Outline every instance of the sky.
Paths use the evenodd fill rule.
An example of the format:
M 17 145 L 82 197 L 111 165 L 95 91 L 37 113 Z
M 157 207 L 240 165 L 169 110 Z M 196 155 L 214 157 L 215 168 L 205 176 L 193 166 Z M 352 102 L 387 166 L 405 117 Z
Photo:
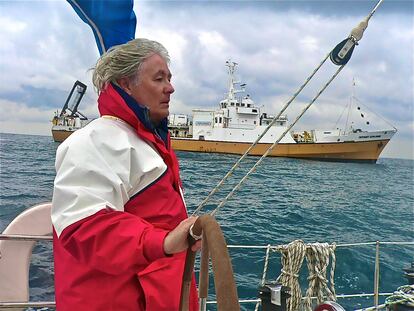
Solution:
M 193 108 L 216 108 L 228 89 L 228 79 L 225 62 L 230 59 L 238 63 L 236 75 L 240 81 L 247 84 L 246 91 L 257 104 L 270 114 L 276 114 L 322 60 L 375 6 L 376 1 L 367 0 L 349 1 L 328 0 L 320 1 L 135 1 L 134 10 L 137 17 L 136 37 L 143 37 L 159 41 L 169 50 L 175 91 L 170 102 L 170 112 L 190 114 Z M 91 82 L 91 71 L 99 55 L 92 32 L 65 0 L 39 1 L 0 0 L 0 132 L 45 135 L 51 135 L 51 120 L 55 111 L 61 109 L 75 81 L 79 80 L 89 86 L 79 108 L 81 112 L 91 118 L 98 116 L 96 101 L 97 97 Z M 348 125 L 368 130 L 397 128 L 398 132 L 384 150 L 382 157 L 414 159 L 414 80 L 414 17 L 413 0 L 385 0 L 371 19 L 362 39 L 344 69 L 295 126 L 295 130 L 344 128 L 348 116 Z M 328 61 L 285 113 L 290 120 L 294 120 L 296 116 L 338 68 Z M 353 94 L 355 106 L 347 110 Z

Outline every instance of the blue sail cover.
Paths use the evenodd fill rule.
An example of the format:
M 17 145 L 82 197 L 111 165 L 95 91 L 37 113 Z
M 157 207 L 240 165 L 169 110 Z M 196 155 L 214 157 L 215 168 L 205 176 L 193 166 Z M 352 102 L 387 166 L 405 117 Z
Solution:
M 108 50 L 112 46 L 125 43 L 135 37 L 136 23 L 136 17 L 133 8 L 133 0 L 67 0 L 82 20 L 90 26 L 94 34 L 99 51 L 101 55 Z

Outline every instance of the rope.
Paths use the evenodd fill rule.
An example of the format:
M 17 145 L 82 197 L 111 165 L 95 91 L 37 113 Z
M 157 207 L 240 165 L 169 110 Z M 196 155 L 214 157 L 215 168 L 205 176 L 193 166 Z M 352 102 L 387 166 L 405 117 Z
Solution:
M 344 67 L 346 65 L 341 65 L 337 70 L 323 87 L 316 95 L 307 105 L 302 111 L 290 125 L 282 134 L 267 150 L 257 162 L 253 166 L 239 182 L 228 194 L 220 203 L 216 208 L 211 214 L 213 217 L 218 212 L 240 187 L 251 174 L 255 171 L 257 167 L 267 156 L 276 146 L 280 141 L 291 129 L 299 120 L 303 115 L 310 107 L 335 78 L 340 72 Z
M 298 278 L 300 269 L 304 260 L 306 251 L 306 247 L 305 243 L 301 240 L 295 240 L 287 245 L 279 247 L 279 250 L 282 255 L 281 261 L 282 265 L 281 273 L 277 279 L 276 282 L 289 287 L 291 292 L 291 297 L 287 301 L 287 311 L 294 311 L 299 310 L 301 303 L 301 291 Z
M 414 307 L 414 285 L 405 285 L 400 287 L 394 292 L 392 296 L 386 298 L 385 303 L 386 306 L 388 306 L 396 304 L 403 304 L 407 306 Z
M 406 285 L 399 287 L 392 295 L 386 298 L 385 303 L 380 305 L 362 309 L 356 310 L 357 311 L 372 311 L 381 310 L 393 305 L 397 305 L 399 304 L 404 306 L 413 307 L 414 307 L 414 285 Z
M 306 257 L 309 274 L 308 280 L 309 284 L 304 302 L 304 310 L 308 311 L 312 311 L 312 301 L 311 297 L 316 297 L 317 304 L 321 303 L 325 300 L 336 301 L 336 295 L 334 287 L 334 271 L 336 263 L 336 258 L 334 253 L 337 245 L 334 243 L 330 245 L 326 243 L 315 243 L 313 244 L 309 244 L 306 253 Z M 327 267 L 328 269 L 331 255 L 332 259 L 330 274 L 330 281 L 329 279 L 330 286 L 328 286 L 327 273 Z
M 192 215 L 198 214 L 211 198 L 231 175 L 241 162 L 266 133 L 302 90 L 325 62 L 331 54 L 339 45 L 337 45 L 322 61 L 315 69 L 288 102 L 287 102 L 279 113 L 266 128 L 263 132 L 234 165 L 230 170 L 199 205 L 195 210 Z M 220 209 L 238 189 L 244 182 L 247 178 L 273 149 L 285 135 L 296 123 L 332 81 L 336 77 L 346 64 L 350 58 L 346 62 L 344 62 L 332 77 L 305 108 L 302 112 L 283 134 L 279 138 L 275 143 L 273 143 L 265 153 L 249 171 L 223 200 L 211 214 L 213 217 Z M 352 48 L 357 45 L 368 25 L 369 20 L 375 12 L 383 0 L 379 0 L 374 8 L 367 17 L 352 30 L 347 40 L 351 42 Z M 350 56 L 352 55 L 352 50 Z
M 249 148 L 245 152 L 216 186 L 199 205 L 195 210 L 192 215 L 193 216 L 199 213 L 201 210 L 208 202 L 211 198 L 221 187 L 227 179 L 231 176 L 235 169 L 239 166 L 242 161 L 257 144 L 261 140 L 271 127 L 272 127 L 282 114 L 295 99 L 298 95 L 309 82 L 329 57 L 329 52 L 326 56 L 314 70 L 311 74 L 288 101 L 279 113 L 273 119 L 264 130 L 261 134 Z M 280 139 L 284 137 L 283 134 Z

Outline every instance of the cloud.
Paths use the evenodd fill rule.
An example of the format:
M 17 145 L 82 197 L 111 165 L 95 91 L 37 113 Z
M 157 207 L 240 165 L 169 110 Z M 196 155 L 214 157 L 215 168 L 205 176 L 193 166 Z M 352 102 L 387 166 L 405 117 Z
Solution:
M 38 108 L 30 107 L 24 104 L 6 100 L 0 99 L 0 110 L 7 113 L 1 114 L 0 118 L 0 122 L 9 122 L 14 121 L 21 122 L 23 125 L 27 122 L 46 122 L 50 121 L 51 117 L 44 113 L 46 112 L 50 113 L 48 114 L 53 117 L 53 109 L 50 109 L 47 111 Z
M 27 25 L 26 23 L 20 21 L 16 21 L 6 16 L 2 16 L 1 18 L 0 16 L 0 26 L 3 32 L 8 35 L 13 35 L 17 33 L 21 32 L 26 29 Z
M 189 113 L 192 108 L 216 107 L 227 91 L 228 83 L 225 61 L 230 58 L 239 63 L 237 77 L 247 84 L 247 91 L 258 105 L 275 114 L 294 93 L 331 49 L 347 35 L 373 7 L 374 1 L 329 2 L 325 1 L 197 1 L 135 1 L 135 10 L 137 17 L 137 37 L 147 37 L 162 42 L 170 52 L 174 86 L 176 90 L 171 101 L 171 112 Z M 79 19 L 66 1 L 37 2 L 3 1 L 0 5 L 0 69 L 0 100 L 17 103 L 16 112 L 25 107 L 36 115 L 43 112 L 49 120 L 52 107 L 61 107 L 74 82 L 80 80 L 89 86 L 81 106 L 81 111 L 96 116 L 96 95 L 93 91 L 89 69 L 93 66 L 98 54 L 92 33 L 88 26 Z M 375 14 L 350 62 L 299 122 L 299 127 L 334 126 L 353 92 L 363 104 L 398 128 L 398 145 L 390 145 L 389 149 L 404 157 L 414 157 L 406 142 L 413 139 L 413 61 L 414 47 L 413 6 L 411 1 L 385 1 Z M 337 68 L 328 61 L 287 112 L 291 121 Z M 353 91 L 351 82 L 355 77 L 357 84 Z M 3 119 L 2 130 L 6 123 Z

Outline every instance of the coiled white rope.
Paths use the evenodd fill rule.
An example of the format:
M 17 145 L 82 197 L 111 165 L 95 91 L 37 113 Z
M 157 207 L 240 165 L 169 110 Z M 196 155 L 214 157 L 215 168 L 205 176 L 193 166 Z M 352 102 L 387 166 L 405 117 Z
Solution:
M 311 297 L 316 297 L 317 304 L 319 304 L 326 300 L 336 301 L 336 295 L 334 285 L 334 273 L 336 262 L 335 252 L 336 244 L 334 243 L 330 245 L 326 243 L 315 243 L 313 244 L 309 244 L 306 253 L 306 257 L 309 274 L 308 280 L 309 284 L 304 302 L 304 310 L 308 311 L 312 311 L 312 301 Z M 329 283 L 328 285 L 327 273 L 327 269 L 329 265 L 331 256 L 332 258 Z
M 390 306 L 397 305 L 406 306 L 412 308 L 414 308 L 414 285 L 403 285 L 405 286 L 400 286 L 392 295 L 386 298 L 385 303 L 380 305 L 362 309 L 356 310 L 357 311 L 368 311 L 381 310 L 386 308 Z
M 298 311 L 301 304 L 301 298 L 302 298 L 300 286 L 298 278 L 299 278 L 299 271 L 302 265 L 303 261 L 305 257 L 307 247 L 305 243 L 301 240 L 296 240 L 286 245 L 278 248 L 282 255 L 281 260 L 282 266 L 281 273 L 277 279 L 276 282 L 281 284 L 290 288 L 291 296 L 287 301 L 287 310 L 292 311 Z
M 269 250 L 282 253 L 281 260 L 282 266 L 281 273 L 275 282 L 290 288 L 291 297 L 287 299 L 287 310 L 292 311 L 296 311 L 301 309 L 302 301 L 302 296 L 299 281 L 299 272 L 302 266 L 304 258 L 306 258 L 309 275 L 308 279 L 309 283 L 305 298 L 303 300 L 303 306 L 305 311 L 312 311 L 312 301 L 313 297 L 317 297 L 317 305 L 327 300 L 336 301 L 336 296 L 334 279 L 334 275 L 336 263 L 336 255 L 335 257 L 336 244 L 320 243 L 305 244 L 302 240 L 296 240 L 286 245 L 280 245 L 275 247 L 267 246 L 263 273 L 261 285 L 264 285 L 268 266 L 269 256 Z M 330 263 L 331 265 L 329 276 L 329 281 L 328 283 L 327 270 Z M 260 301 L 255 306 L 255 311 L 259 309 Z
M 401 304 L 405 306 L 407 306 L 414 307 L 414 285 L 406 285 L 399 287 L 391 296 L 386 298 L 385 303 L 386 306 L 388 306 L 396 304 Z

